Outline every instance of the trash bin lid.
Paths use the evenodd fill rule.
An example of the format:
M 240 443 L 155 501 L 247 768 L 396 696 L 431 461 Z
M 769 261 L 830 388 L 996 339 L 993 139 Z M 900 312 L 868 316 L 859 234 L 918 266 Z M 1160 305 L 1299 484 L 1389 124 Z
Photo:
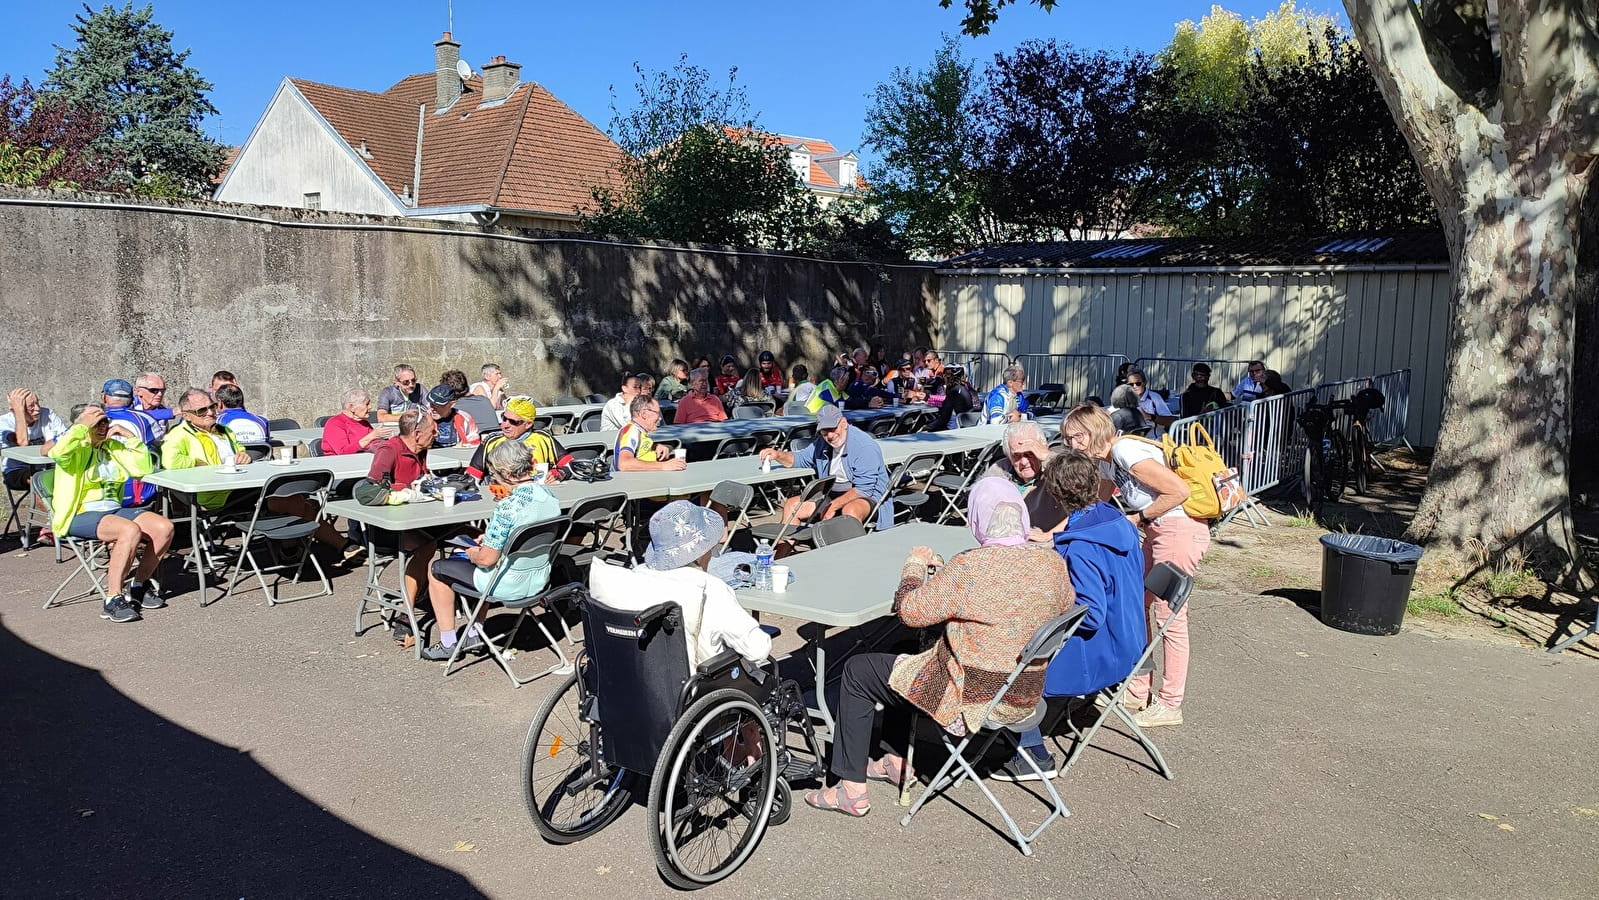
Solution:
M 1345 533 L 1324 534 L 1319 540 L 1323 546 L 1334 551 L 1363 558 L 1398 564 L 1413 564 L 1419 561 L 1424 549 L 1419 546 L 1393 539 L 1376 536 Z

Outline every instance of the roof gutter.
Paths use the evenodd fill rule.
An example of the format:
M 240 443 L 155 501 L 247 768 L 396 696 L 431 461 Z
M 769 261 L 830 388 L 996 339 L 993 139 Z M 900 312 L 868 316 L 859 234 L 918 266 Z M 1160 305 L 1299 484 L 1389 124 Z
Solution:
M 1293 266 L 1283 265 L 1191 266 L 1153 267 L 1100 267 L 1068 268 L 1055 267 L 939 268 L 935 273 L 940 276 L 1059 277 L 1114 275 L 1179 275 L 1202 274 L 1225 275 L 1268 274 L 1309 274 L 1355 272 L 1449 272 L 1449 264 L 1426 263 L 1422 264 L 1329 264 Z

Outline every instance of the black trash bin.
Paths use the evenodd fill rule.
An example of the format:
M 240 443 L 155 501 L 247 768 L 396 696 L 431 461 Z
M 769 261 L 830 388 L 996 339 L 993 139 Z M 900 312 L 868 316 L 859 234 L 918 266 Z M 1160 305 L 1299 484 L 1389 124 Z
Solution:
M 1391 635 L 1399 632 L 1422 548 L 1405 542 L 1370 535 L 1326 534 L 1320 540 L 1324 548 L 1321 613 L 1323 622 L 1332 627 L 1359 634 Z

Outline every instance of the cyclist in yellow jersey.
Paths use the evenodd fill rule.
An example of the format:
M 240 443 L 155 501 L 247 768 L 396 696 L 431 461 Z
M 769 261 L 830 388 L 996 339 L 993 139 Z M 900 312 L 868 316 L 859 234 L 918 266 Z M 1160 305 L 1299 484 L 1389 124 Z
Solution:
M 660 425 L 661 415 L 659 404 L 652 396 L 642 395 L 634 398 L 630 404 L 631 421 L 619 432 L 615 446 L 615 469 L 620 472 L 645 471 L 674 471 L 686 468 L 686 462 L 669 455 L 661 458 L 649 433 Z

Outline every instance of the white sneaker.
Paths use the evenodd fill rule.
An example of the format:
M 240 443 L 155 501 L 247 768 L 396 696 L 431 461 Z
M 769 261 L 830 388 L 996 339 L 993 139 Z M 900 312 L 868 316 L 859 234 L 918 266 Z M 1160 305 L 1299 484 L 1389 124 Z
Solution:
M 1130 694 L 1124 694 L 1120 702 L 1124 709 L 1131 712 L 1137 712 L 1146 708 L 1149 703 L 1147 698 L 1142 699 L 1134 697 Z M 1103 711 L 1109 702 L 1107 695 L 1103 693 L 1097 693 L 1093 699 L 1094 707 Z
M 1157 700 L 1149 706 L 1134 716 L 1134 722 L 1141 728 L 1178 725 L 1183 724 L 1183 716 L 1180 708 L 1168 707 Z

